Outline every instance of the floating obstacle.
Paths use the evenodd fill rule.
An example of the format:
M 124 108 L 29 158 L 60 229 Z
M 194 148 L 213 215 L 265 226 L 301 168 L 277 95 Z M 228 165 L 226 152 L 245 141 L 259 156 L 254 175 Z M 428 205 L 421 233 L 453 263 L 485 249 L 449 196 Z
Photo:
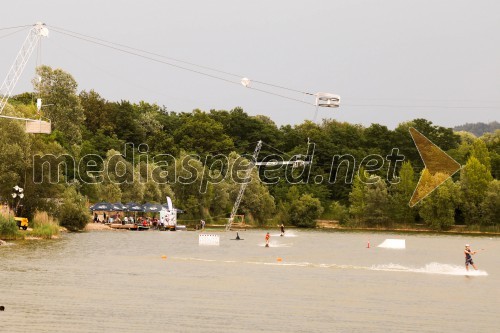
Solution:
M 199 245 L 204 245 L 219 246 L 220 244 L 220 236 L 215 234 L 200 234 L 199 237 Z
M 405 243 L 405 239 L 387 239 L 379 245 L 377 246 L 382 248 L 397 249 L 405 249 L 406 247 Z

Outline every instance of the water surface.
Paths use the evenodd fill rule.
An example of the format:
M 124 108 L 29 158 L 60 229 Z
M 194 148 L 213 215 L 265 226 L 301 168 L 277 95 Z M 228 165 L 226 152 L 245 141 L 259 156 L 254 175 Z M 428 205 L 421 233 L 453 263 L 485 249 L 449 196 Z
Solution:
M 220 246 L 198 246 L 198 232 L 146 232 L 114 231 L 65 234 L 59 240 L 23 242 L 0 248 L 0 304 L 7 309 L 0 313 L 0 332 L 7 332 L 496 332 L 500 324 L 500 267 L 498 258 L 499 238 L 418 234 L 361 233 L 312 231 L 288 231 L 287 237 L 280 237 L 276 230 L 271 231 L 271 248 L 264 247 L 265 229 L 240 232 L 241 241 L 234 241 L 235 233 L 216 232 L 220 235 Z M 464 243 L 471 243 L 473 249 L 486 248 L 474 258 L 480 270 L 467 275 L 463 266 Z M 397 250 L 375 247 L 389 237 L 406 239 L 406 249 Z

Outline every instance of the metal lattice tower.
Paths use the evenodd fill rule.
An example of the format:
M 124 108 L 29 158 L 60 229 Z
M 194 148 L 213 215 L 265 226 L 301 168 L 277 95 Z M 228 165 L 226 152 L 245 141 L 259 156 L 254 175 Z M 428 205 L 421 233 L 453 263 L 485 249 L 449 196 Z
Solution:
M 248 184 L 251 180 L 251 174 L 252 170 L 255 165 L 257 158 L 262 146 L 262 141 L 258 141 L 257 145 L 252 156 L 252 160 L 249 164 L 244 181 L 241 185 L 239 192 L 234 205 L 228 222 L 224 230 L 229 231 L 234 220 L 234 218 L 237 213 L 240 204 L 244 194 L 246 188 Z
M 49 32 L 44 23 L 37 22 L 30 30 L 13 64 L 0 88 L 0 114 L 1 114 L 17 83 L 33 51 L 42 37 L 47 37 Z

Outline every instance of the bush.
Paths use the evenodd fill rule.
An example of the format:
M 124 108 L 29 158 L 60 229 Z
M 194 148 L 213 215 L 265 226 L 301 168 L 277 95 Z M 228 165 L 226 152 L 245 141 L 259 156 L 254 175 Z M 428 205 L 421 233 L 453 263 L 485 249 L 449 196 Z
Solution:
M 70 187 L 65 190 L 63 202 L 58 210 L 58 217 L 62 227 L 63 226 L 65 227 L 70 231 L 76 231 L 83 230 L 88 222 L 90 221 L 91 217 L 88 210 L 86 206 L 86 199 L 75 190 L 77 189 Z
M 299 199 L 292 202 L 289 212 L 289 216 L 291 224 L 300 227 L 316 227 L 316 219 L 320 216 L 323 211 L 323 208 L 319 199 L 315 198 L 308 194 L 303 194 Z
M 13 217 L 13 215 L 11 216 L 6 216 L 2 214 L 0 214 L 0 239 L 8 240 L 12 240 L 16 239 L 23 238 L 22 234 L 19 231 L 19 229 Z
M 333 201 L 330 207 L 330 214 L 332 218 L 332 219 L 337 220 L 340 224 L 344 224 L 347 222 L 348 216 L 348 208 L 343 205 L 337 201 Z

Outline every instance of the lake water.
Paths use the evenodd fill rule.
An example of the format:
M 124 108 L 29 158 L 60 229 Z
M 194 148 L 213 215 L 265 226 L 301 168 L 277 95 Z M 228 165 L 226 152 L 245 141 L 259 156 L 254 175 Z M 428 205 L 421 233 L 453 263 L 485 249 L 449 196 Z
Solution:
M 234 241 L 235 232 L 213 232 L 220 235 L 220 246 L 199 246 L 197 232 L 113 231 L 65 234 L 58 240 L 25 242 L 0 247 L 0 305 L 5 306 L 5 311 L 0 312 L 0 332 L 283 332 L 500 332 L 500 291 L 499 238 L 446 235 L 338 232 L 289 230 L 286 237 L 280 237 L 277 230 L 271 231 L 271 248 L 264 247 L 265 229 L 239 232 L 244 241 Z M 465 275 L 463 250 L 465 243 L 471 243 L 473 249 L 486 248 L 474 257 L 480 271 Z M 406 249 L 377 248 L 387 238 L 406 239 Z M 365 248 L 369 239 L 372 248 Z

